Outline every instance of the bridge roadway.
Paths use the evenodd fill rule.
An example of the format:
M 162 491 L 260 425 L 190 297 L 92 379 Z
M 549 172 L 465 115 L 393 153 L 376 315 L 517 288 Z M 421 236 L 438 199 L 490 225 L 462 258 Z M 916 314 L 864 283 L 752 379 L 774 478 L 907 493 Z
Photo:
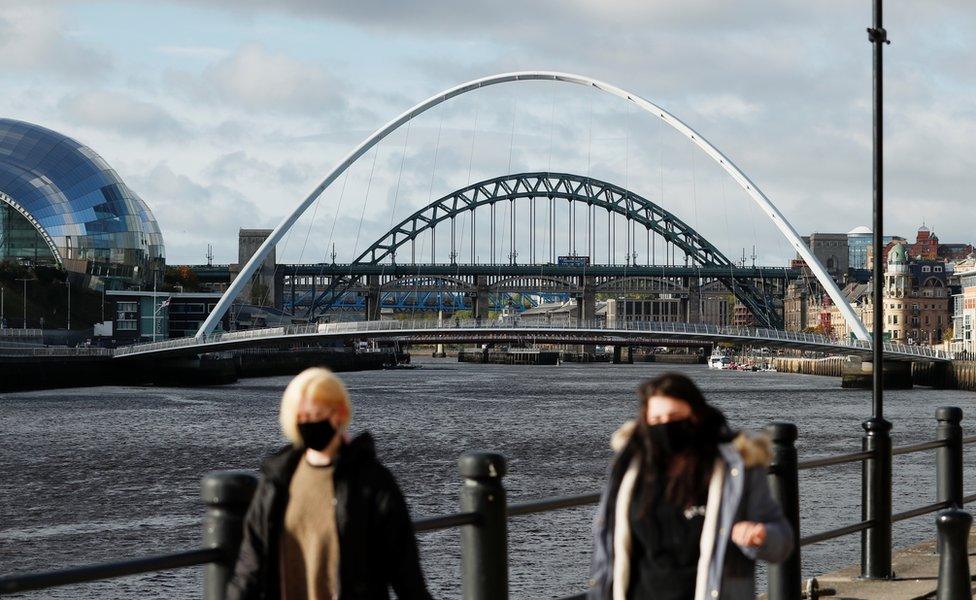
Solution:
M 405 344 L 460 343 L 469 344 L 492 343 L 519 343 L 654 346 L 692 342 L 711 343 L 726 342 L 821 352 L 837 355 L 871 356 L 871 343 L 862 341 L 842 342 L 821 335 L 777 330 L 666 322 L 629 322 L 612 328 L 597 322 L 584 322 L 573 325 L 501 323 L 483 320 L 452 320 L 436 321 L 391 320 L 387 321 L 364 321 L 298 325 L 212 334 L 204 338 L 183 338 L 116 348 L 113 352 L 113 360 L 177 357 L 249 347 L 287 346 L 297 343 L 316 343 L 351 340 L 393 341 Z M 952 358 L 943 352 L 920 346 L 885 344 L 885 360 L 948 362 Z

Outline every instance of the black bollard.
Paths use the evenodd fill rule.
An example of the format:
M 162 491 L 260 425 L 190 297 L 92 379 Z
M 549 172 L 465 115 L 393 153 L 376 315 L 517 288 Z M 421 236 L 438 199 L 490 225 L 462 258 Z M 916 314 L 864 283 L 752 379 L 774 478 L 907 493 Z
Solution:
M 864 461 L 862 468 L 862 519 L 874 521 L 874 525 L 861 534 L 861 576 L 866 579 L 889 579 L 893 577 L 891 562 L 892 554 L 892 450 L 890 433 L 891 423 L 883 419 L 872 418 L 862 423 L 865 433 L 862 439 L 862 450 L 875 452 L 873 457 Z
M 463 600 L 506 600 L 508 596 L 507 541 L 507 512 L 506 493 L 501 481 L 506 472 L 506 462 L 502 455 L 489 453 L 467 453 L 459 459 L 459 470 L 464 480 L 460 501 L 462 513 L 473 512 L 479 515 L 476 524 L 462 526 L 461 533 Z
M 940 513 L 937 518 L 937 525 L 940 541 L 940 552 L 937 600 L 972 600 L 972 595 L 968 551 L 968 538 L 973 516 L 961 509 L 949 509 Z
M 802 584 L 800 561 L 799 530 L 799 517 L 798 460 L 795 444 L 798 435 L 796 426 L 792 423 L 776 422 L 767 426 L 766 431 L 773 443 L 773 456 L 769 471 L 769 483 L 772 496 L 780 505 L 784 515 L 792 527 L 794 549 L 790 557 L 781 563 L 768 565 L 768 599 L 773 600 L 800 600 Z
M 963 489 L 963 461 L 962 432 L 961 421 L 963 417 L 962 409 L 955 407 L 941 407 L 936 410 L 936 417 L 938 422 L 936 438 L 946 442 L 945 446 L 937 450 L 937 500 L 941 502 L 947 501 L 957 508 L 962 507 Z
M 206 474 L 202 480 L 201 491 L 202 498 L 207 507 L 204 525 L 204 548 L 220 548 L 224 555 L 221 561 L 207 564 L 204 581 L 204 600 L 223 600 L 227 584 L 232 574 L 242 539 L 244 517 L 257 485 L 257 478 L 253 473 L 242 471 L 219 471 Z

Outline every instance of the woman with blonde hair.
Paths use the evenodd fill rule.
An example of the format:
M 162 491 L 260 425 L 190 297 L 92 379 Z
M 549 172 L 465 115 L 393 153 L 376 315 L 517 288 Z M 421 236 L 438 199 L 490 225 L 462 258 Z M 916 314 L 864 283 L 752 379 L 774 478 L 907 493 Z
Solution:
M 228 600 L 273 599 L 345 600 L 350 599 L 388 600 L 391 586 L 399 599 L 430 599 L 419 563 L 415 535 L 404 498 L 392 474 L 378 462 L 371 434 L 363 433 L 350 441 L 345 434 L 353 412 L 345 386 L 331 371 L 313 367 L 296 376 L 287 387 L 281 400 L 280 421 L 282 431 L 291 443 L 269 458 L 262 467 L 262 478 L 245 518 L 243 542 L 227 592 Z
M 793 550 L 795 535 L 769 491 L 766 474 L 770 453 L 767 440 L 731 432 L 721 411 L 707 403 L 700 390 L 688 377 L 672 373 L 644 382 L 638 389 L 638 416 L 615 432 L 611 445 L 617 453 L 597 513 L 589 600 L 752 600 L 754 596 L 754 563 L 756 559 L 774 562 L 785 560 Z

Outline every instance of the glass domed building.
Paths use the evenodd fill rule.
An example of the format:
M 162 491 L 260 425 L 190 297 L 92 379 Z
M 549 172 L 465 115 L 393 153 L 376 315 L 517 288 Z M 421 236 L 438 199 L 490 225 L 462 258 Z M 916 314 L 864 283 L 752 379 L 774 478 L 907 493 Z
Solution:
M 152 284 L 154 273 L 161 275 L 166 260 L 161 232 L 151 210 L 141 198 L 125 185 L 116 172 L 93 150 L 71 138 L 37 125 L 10 119 L 0 119 L 0 261 L 11 260 L 29 264 L 59 266 L 69 272 L 84 274 L 92 287 L 120 288 Z

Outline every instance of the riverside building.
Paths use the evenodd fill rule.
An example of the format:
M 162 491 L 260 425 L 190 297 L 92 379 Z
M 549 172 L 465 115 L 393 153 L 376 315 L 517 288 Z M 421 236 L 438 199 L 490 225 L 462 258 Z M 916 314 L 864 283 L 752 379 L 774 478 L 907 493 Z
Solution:
M 152 287 L 155 278 L 161 282 L 165 261 L 163 239 L 156 220 L 147 204 L 121 180 L 117 173 L 92 149 L 67 136 L 34 124 L 10 119 L 0 119 L 0 261 L 7 260 L 29 265 L 57 266 L 95 289 L 117 289 L 133 287 Z
M 976 353 L 976 336 L 974 336 L 974 327 L 976 327 L 976 268 L 958 273 L 960 284 L 961 292 L 953 297 L 953 332 L 952 349 L 957 352 L 965 352 L 971 355 Z

